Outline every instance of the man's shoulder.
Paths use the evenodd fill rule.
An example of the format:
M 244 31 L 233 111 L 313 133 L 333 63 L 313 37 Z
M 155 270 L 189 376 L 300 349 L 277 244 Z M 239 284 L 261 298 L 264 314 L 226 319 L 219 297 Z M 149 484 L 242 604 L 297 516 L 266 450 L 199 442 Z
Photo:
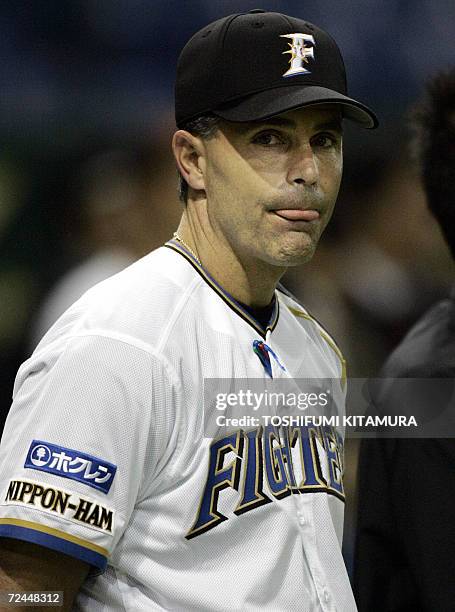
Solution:
M 341 368 L 341 375 L 344 380 L 346 377 L 346 361 L 340 348 L 335 340 L 322 323 L 302 304 L 298 298 L 294 295 L 280 283 L 277 287 L 278 296 L 282 306 L 291 314 L 297 324 L 304 328 L 307 335 L 316 343 L 323 347 L 327 354 L 335 358 L 336 362 L 340 364 Z
M 130 338 L 152 346 L 156 345 L 163 330 L 182 301 L 183 297 L 197 279 L 193 269 L 180 255 L 165 247 L 161 247 L 150 253 L 118 273 L 92 287 L 64 313 L 43 338 L 38 348 L 59 339 L 76 335 L 105 335 L 115 338 Z
M 279 298 L 282 304 L 306 330 L 324 338 L 324 340 L 336 346 L 337 350 L 341 352 L 335 340 L 323 324 L 303 305 L 299 299 L 280 283 L 277 287 Z
M 379 377 L 369 381 L 369 391 L 373 406 L 380 412 L 384 411 L 388 414 L 413 415 L 420 424 L 420 419 L 426 420 L 448 402 L 452 394 L 452 381 L 455 375 L 455 302 L 451 299 L 446 299 L 437 303 L 421 316 L 388 358 L 381 371 Z
M 451 298 L 440 301 L 423 314 L 408 332 L 386 361 L 381 373 L 385 377 L 443 377 L 455 374 L 455 301 Z

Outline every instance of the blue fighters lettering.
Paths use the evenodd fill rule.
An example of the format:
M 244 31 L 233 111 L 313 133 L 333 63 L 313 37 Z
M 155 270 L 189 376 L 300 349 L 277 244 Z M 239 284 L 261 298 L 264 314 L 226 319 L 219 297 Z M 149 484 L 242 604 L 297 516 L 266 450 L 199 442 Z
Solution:
M 341 437 L 333 427 L 277 427 L 269 425 L 246 432 L 242 430 L 213 442 L 210 447 L 208 474 L 195 520 L 185 538 L 190 539 L 216 527 L 228 518 L 218 510 L 219 497 L 223 489 L 229 487 L 239 493 L 237 506 L 231 510 L 238 516 L 271 502 L 273 498 L 282 499 L 292 494 L 303 494 L 313 492 L 324 492 L 335 496 L 344 501 L 343 474 L 343 442 Z M 233 455 L 233 459 L 226 458 L 229 453 Z

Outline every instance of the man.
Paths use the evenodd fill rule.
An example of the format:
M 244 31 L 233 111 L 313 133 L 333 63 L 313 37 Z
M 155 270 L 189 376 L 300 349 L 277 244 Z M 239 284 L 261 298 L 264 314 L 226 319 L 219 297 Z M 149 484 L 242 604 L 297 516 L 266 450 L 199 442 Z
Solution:
M 332 379 L 335 407 L 342 410 L 345 384 L 344 362 L 338 348 L 306 310 L 276 285 L 288 266 L 308 262 L 333 211 L 342 173 L 341 119 L 346 116 L 369 128 L 377 125 L 374 114 L 362 104 L 347 97 L 344 66 L 337 45 L 323 30 L 296 18 L 257 10 L 218 20 L 194 35 L 180 55 L 176 88 L 176 131 L 173 142 L 185 207 L 175 238 L 126 270 L 91 289 L 60 318 L 17 374 L 13 404 L 2 441 L 0 533 L 7 538 L 2 551 L 2 569 L 9 589 L 64 590 L 67 607 L 77 592 L 76 607 L 89 610 L 355 610 L 355 605 L 340 551 L 343 518 L 342 445 L 341 432 L 294 427 L 282 431 L 272 425 L 218 430 L 211 440 L 204 427 L 213 405 L 204 401 L 204 383 L 213 379 L 278 380 L 292 382 L 292 378 Z
M 455 443 L 452 428 L 455 366 L 455 292 L 449 298 L 438 303 L 425 314 L 409 332 L 387 361 L 373 391 L 373 400 L 379 412 L 416 414 L 423 433 L 432 430 L 435 436 L 421 439 L 379 439 L 362 441 L 359 471 L 358 523 L 355 562 L 355 592 L 359 610 L 370 612 L 388 610 L 396 612 L 453 610 L 455 598 L 455 533 L 453 519 L 453 505 L 455 498 Z M 439 224 L 453 257 L 455 253 L 455 70 L 434 77 L 428 84 L 427 95 L 416 108 L 414 123 L 421 178 L 429 207 Z

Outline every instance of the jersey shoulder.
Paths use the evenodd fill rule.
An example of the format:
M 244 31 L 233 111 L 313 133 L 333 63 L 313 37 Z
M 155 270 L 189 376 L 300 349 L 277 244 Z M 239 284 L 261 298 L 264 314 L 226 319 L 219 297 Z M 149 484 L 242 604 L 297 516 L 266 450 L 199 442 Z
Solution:
M 303 305 L 289 290 L 279 283 L 277 287 L 278 296 L 281 303 L 295 318 L 310 336 L 314 341 L 319 342 L 322 340 L 325 345 L 336 358 L 341 369 L 341 377 L 344 386 L 346 379 L 346 361 L 342 352 L 336 341 L 322 324 Z
M 171 250 L 164 247 L 160 247 L 118 273 L 92 287 L 65 312 L 52 326 L 37 346 L 36 351 L 57 341 L 74 336 L 94 335 L 105 336 L 138 345 L 143 348 L 155 348 L 160 344 L 160 339 L 193 286 L 200 279 L 185 259 Z

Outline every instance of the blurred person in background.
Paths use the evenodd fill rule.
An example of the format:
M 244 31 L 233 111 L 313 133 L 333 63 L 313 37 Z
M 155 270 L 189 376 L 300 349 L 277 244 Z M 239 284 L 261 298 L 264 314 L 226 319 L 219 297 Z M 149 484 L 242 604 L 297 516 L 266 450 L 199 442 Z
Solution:
M 78 235 L 72 248 L 82 254 L 83 260 L 64 274 L 46 296 L 32 324 L 31 345 L 32 350 L 44 334 L 65 310 L 93 285 L 118 272 L 163 243 L 170 237 L 179 219 L 180 212 L 175 200 L 176 188 L 175 169 L 169 148 L 158 140 L 154 144 L 137 142 L 133 144 L 107 149 L 91 156 L 82 163 L 72 180 L 72 191 L 77 201 Z
M 24 262 L 24 257 L 20 260 L 14 256 L 14 241 L 10 238 L 13 228 L 20 224 L 20 219 L 24 209 L 29 187 L 28 180 L 25 170 L 12 160 L 1 156 L 0 161 L 0 390 L 0 433 L 7 410 L 10 406 L 12 382 L 17 370 L 17 362 L 21 360 L 23 356 L 22 349 L 26 342 L 21 343 L 20 339 L 25 336 L 25 331 L 32 309 L 31 305 L 36 292 L 36 280 L 32 271 Z
M 382 438 L 362 441 L 359 466 L 357 539 L 356 544 L 354 590 L 360 612 L 446 611 L 455 609 L 455 532 L 453 514 L 455 499 L 455 440 L 437 437 L 421 439 Z M 412 328 L 387 361 L 381 372 L 381 376 L 371 388 L 373 404 L 381 411 L 397 414 L 418 412 L 426 419 L 431 421 L 448 406 L 453 407 L 453 382 L 455 375 L 455 288 L 450 297 L 434 305 Z M 429 82 L 426 96 L 416 108 L 414 119 L 416 152 L 420 162 L 421 177 L 429 209 L 437 220 L 451 253 L 455 258 L 455 68 L 435 77 Z M 398 218 L 400 211 L 396 208 L 391 216 Z

